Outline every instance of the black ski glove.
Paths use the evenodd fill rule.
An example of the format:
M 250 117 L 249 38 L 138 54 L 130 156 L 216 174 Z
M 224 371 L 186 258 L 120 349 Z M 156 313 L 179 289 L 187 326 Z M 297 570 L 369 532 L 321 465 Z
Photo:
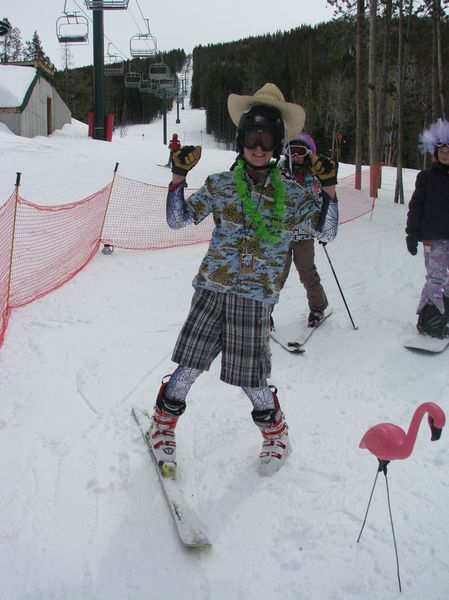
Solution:
M 172 158 L 172 172 L 182 176 L 186 176 L 189 170 L 193 168 L 197 164 L 200 159 L 202 150 L 201 146 L 183 146 L 181 149 L 173 153 Z
M 415 237 L 411 235 L 407 235 L 406 237 L 406 241 L 408 252 L 413 256 L 417 255 L 418 247 L 418 241 Z
M 327 186 L 336 185 L 337 183 L 338 162 L 332 159 L 330 159 L 322 155 L 318 156 L 312 154 L 310 158 L 311 171 L 319 180 L 322 186 Z

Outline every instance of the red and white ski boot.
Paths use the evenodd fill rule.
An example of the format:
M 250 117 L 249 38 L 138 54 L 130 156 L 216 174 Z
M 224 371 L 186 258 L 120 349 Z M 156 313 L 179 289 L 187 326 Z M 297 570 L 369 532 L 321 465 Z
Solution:
M 283 464 L 291 449 L 288 433 L 288 426 L 279 404 L 275 387 L 272 391 L 275 403 L 274 409 L 271 409 L 259 411 L 253 410 L 251 414 L 255 423 L 259 428 L 264 439 L 259 457 L 259 465 L 258 470 L 261 475 L 269 476 L 275 473 Z
M 164 394 L 169 381 L 162 383 L 156 402 L 156 404 L 147 435 L 150 442 L 152 451 L 160 470 L 161 474 L 164 478 L 176 479 L 176 445 L 175 430 L 179 417 L 184 413 L 187 403 L 166 398 Z

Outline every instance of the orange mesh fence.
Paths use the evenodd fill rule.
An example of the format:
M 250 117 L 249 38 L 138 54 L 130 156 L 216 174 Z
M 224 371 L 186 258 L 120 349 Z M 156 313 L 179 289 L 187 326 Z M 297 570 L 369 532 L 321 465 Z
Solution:
M 378 187 L 381 170 L 381 163 L 358 174 L 360 189 L 355 189 L 355 182 L 356 176 L 353 175 L 338 179 L 337 193 L 339 200 L 339 223 L 342 224 L 353 220 L 371 212 L 374 207 L 374 200 L 371 196 L 370 188 L 374 179 Z
M 0 346 L 2 345 L 7 326 L 10 310 L 8 299 L 8 294 L 10 282 L 10 275 L 11 253 L 14 216 L 15 201 L 16 203 L 15 193 L 13 193 L 8 200 L 0 209 Z
M 159 249 L 205 242 L 210 239 L 213 227 L 213 221 L 211 216 L 198 225 L 190 225 L 179 230 L 171 230 L 166 223 L 165 208 L 167 188 L 153 185 L 125 178 L 117 175 L 114 182 L 102 236 L 102 241 L 120 248 L 138 250 Z M 345 223 L 370 212 L 373 208 L 369 193 L 370 181 L 370 172 L 368 169 L 361 173 L 361 190 L 354 190 L 354 175 L 340 179 L 337 190 L 340 201 L 340 223 Z M 195 189 L 185 188 L 185 197 L 193 193 Z
M 210 239 L 214 221 L 211 216 L 197 226 L 191 225 L 179 230 L 172 230 L 167 226 L 165 218 L 166 187 L 156 186 L 115 175 L 113 182 L 87 198 L 77 202 L 55 206 L 39 206 L 13 194 L 0 209 L 0 347 L 3 341 L 11 309 L 24 305 L 54 290 L 72 278 L 85 266 L 96 253 L 101 241 L 121 248 L 134 250 L 157 249 L 206 242 Z M 369 193 L 370 179 L 369 169 L 361 174 L 361 190 L 354 190 L 354 176 L 340 179 L 338 187 L 340 214 L 340 223 L 345 223 L 372 211 L 374 205 Z M 185 188 L 186 197 L 196 190 Z
M 18 201 L 11 276 L 11 287 L 9 301 L 10 308 L 22 306 L 54 290 L 69 280 L 85 266 L 98 250 L 100 234 L 110 189 L 110 184 L 93 195 L 81 201 L 63 205 L 47 207 L 35 205 L 21 198 Z
M 167 187 L 156 186 L 116 175 L 108 209 L 102 237 L 102 241 L 120 248 L 136 250 L 161 249 L 176 246 L 180 246 L 204 242 L 210 239 L 213 226 L 212 216 L 206 219 L 198 225 L 190 225 L 178 230 L 171 230 L 166 223 L 166 207 Z M 196 190 L 185 188 L 185 198 Z

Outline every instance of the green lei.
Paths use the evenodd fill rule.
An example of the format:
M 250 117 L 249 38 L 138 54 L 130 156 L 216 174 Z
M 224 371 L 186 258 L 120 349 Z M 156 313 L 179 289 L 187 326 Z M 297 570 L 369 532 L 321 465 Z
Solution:
M 252 225 L 258 237 L 267 242 L 273 243 L 277 243 L 282 239 L 276 234 L 284 229 L 283 223 L 285 212 L 285 204 L 286 186 L 280 175 L 280 171 L 276 168 L 272 170 L 270 174 L 272 183 L 274 188 L 274 200 L 273 213 L 277 220 L 276 225 L 267 225 L 252 199 L 248 184 L 245 180 L 244 175 L 244 160 L 239 160 L 234 171 L 234 177 L 239 198 L 242 203 L 244 211 L 250 216 Z

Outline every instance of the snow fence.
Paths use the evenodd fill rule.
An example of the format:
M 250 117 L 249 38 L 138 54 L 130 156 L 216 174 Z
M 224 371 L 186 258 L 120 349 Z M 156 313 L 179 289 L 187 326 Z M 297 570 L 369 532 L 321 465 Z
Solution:
M 179 230 L 172 230 L 167 226 L 165 216 L 166 187 L 157 186 L 115 175 L 112 182 L 92 195 L 77 202 L 55 206 L 39 206 L 20 197 L 18 186 L 0 210 L 0 347 L 3 342 L 11 310 L 27 304 L 56 289 L 74 277 L 96 254 L 101 243 L 111 244 L 116 248 L 132 250 L 152 250 L 207 242 L 211 236 L 213 224 L 211 215 L 197 226 L 191 225 Z M 374 199 L 370 193 L 370 172 L 367 168 L 361 175 L 361 190 L 354 189 L 355 175 L 340 179 L 338 186 L 340 214 L 340 225 L 373 211 Z M 196 190 L 187 187 L 184 195 L 189 195 Z M 376 171 L 378 180 L 380 172 L 379 166 Z

